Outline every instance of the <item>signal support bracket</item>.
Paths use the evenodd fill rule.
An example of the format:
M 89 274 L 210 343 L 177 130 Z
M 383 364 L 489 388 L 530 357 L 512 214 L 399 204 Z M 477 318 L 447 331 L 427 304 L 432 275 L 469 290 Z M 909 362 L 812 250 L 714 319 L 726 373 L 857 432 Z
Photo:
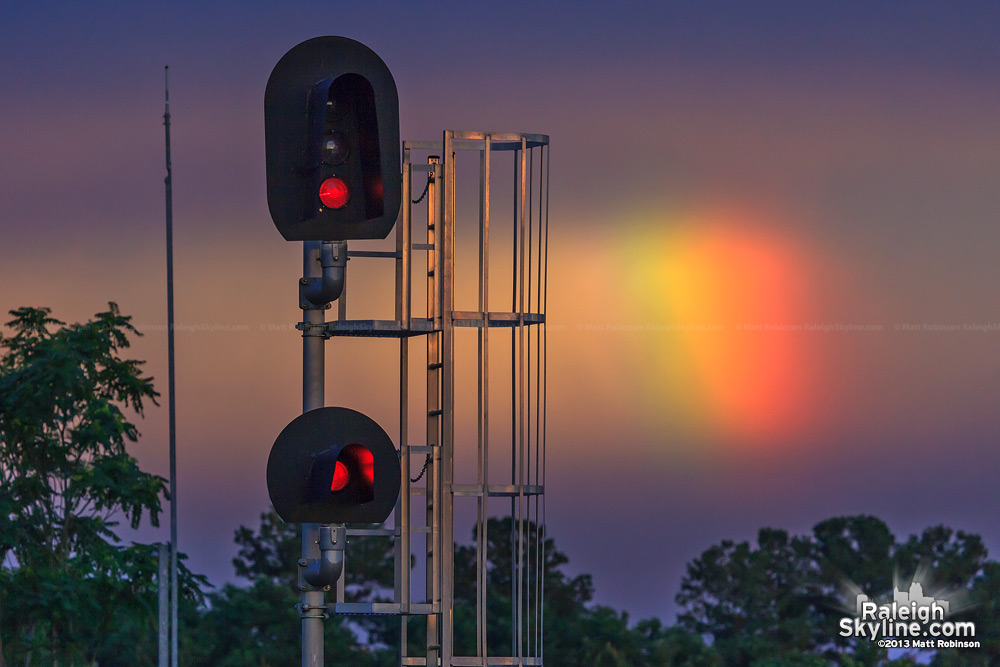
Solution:
M 346 527 L 342 524 L 337 525 L 320 525 L 319 530 L 319 541 L 320 559 L 302 559 L 298 561 L 300 585 L 300 590 L 311 586 L 313 590 L 328 589 L 338 580 L 342 573 L 344 560 L 344 552 L 346 541 Z
M 348 260 L 347 245 L 344 241 L 322 242 L 319 259 L 322 269 L 322 275 L 318 277 L 301 277 L 299 287 L 300 307 L 304 310 L 324 310 L 328 308 L 330 303 L 338 299 L 342 294 L 345 282 L 346 264 Z
M 325 620 L 329 618 L 328 608 L 327 605 L 313 605 L 299 604 L 295 606 L 299 610 L 301 618 L 315 618 Z

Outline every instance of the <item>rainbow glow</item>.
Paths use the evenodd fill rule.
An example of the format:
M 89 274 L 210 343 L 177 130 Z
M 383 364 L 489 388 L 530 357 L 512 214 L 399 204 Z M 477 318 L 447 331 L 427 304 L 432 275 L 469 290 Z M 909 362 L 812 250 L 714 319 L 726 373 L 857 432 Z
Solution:
M 627 317 L 638 319 L 649 333 L 634 350 L 633 371 L 641 381 L 647 410 L 663 426 L 676 433 L 717 435 L 735 442 L 780 443 L 807 424 L 814 404 L 810 369 L 814 356 L 809 353 L 811 335 L 801 329 L 808 322 L 806 300 L 810 269 L 797 245 L 748 216 L 727 213 L 695 216 L 666 224 L 637 226 L 619 248 L 620 269 L 626 277 L 624 310 Z

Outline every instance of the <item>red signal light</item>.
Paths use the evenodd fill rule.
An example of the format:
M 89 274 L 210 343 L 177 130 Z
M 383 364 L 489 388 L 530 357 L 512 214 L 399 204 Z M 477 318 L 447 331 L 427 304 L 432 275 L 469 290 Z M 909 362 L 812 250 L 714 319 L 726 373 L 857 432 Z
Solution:
M 330 493 L 343 490 L 341 497 L 349 497 L 353 503 L 366 503 L 374 500 L 374 492 L 375 464 L 373 452 L 365 446 L 357 443 L 345 446 L 340 453 L 334 471 L 331 482 Z M 340 473 L 343 465 L 343 474 Z
M 337 460 L 332 480 L 330 490 L 332 492 L 339 491 L 345 487 L 349 480 L 349 473 L 347 467 L 341 462 Z
M 360 475 L 359 481 L 363 481 L 369 488 L 374 482 L 374 457 L 371 451 L 367 448 L 358 444 L 351 444 L 346 446 L 341 454 L 341 459 L 347 461 L 354 472 Z M 339 459 L 337 464 L 338 468 L 342 465 Z
M 374 457 L 371 451 L 367 449 L 362 449 L 358 457 L 361 468 L 361 473 L 363 478 L 370 485 L 374 485 Z
M 349 198 L 349 191 L 345 182 L 339 178 L 332 177 L 325 180 L 321 185 L 319 191 L 319 197 L 323 205 L 328 208 L 337 209 L 342 208 L 347 202 Z

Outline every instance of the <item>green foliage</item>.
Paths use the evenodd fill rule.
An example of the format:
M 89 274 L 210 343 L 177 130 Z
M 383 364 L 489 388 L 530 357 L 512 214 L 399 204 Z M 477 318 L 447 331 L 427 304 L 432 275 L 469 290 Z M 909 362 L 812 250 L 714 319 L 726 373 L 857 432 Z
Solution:
M 492 519 L 488 522 L 485 554 L 487 566 L 488 653 L 510 656 L 513 620 L 512 577 L 520 543 L 524 560 L 542 555 L 545 563 L 545 665 L 716 667 L 738 665 L 757 667 L 798 667 L 915 665 L 914 656 L 893 657 L 867 640 L 845 640 L 838 636 L 837 620 L 846 614 L 845 583 L 849 581 L 878 596 L 892 590 L 894 568 L 903 573 L 921 569 L 923 581 L 934 580 L 969 589 L 976 604 L 980 640 L 987 640 L 981 652 L 940 651 L 934 665 L 985 665 L 1000 638 L 992 628 L 1000 628 L 1000 582 L 977 537 L 934 526 L 900 545 L 879 519 L 861 516 L 835 518 L 819 523 L 810 536 L 791 536 L 782 530 L 762 529 L 755 545 L 725 541 L 711 548 L 690 564 L 678 600 L 682 609 L 677 626 L 664 626 L 657 618 L 631 623 L 627 614 L 593 603 L 593 585 L 589 575 L 570 576 L 564 571 L 569 559 L 534 525 L 528 523 L 522 539 L 511 519 Z M 243 546 L 238 571 L 258 575 L 284 590 L 294 573 L 289 565 L 282 571 L 271 556 L 288 552 L 290 564 L 298 556 L 298 534 L 271 515 L 263 515 L 257 533 L 242 527 L 236 540 Z M 391 541 L 381 538 L 354 538 L 348 557 L 359 569 L 347 574 L 352 599 L 379 600 L 392 581 Z M 476 547 L 456 544 L 454 630 L 456 655 L 473 654 L 476 647 Z M 396 617 L 355 617 L 368 634 L 371 643 L 367 651 L 351 636 L 340 640 L 357 664 L 397 664 L 399 627 Z M 422 655 L 426 644 L 424 619 L 418 617 L 408 621 L 408 655 Z M 535 628 L 529 605 L 524 611 L 525 627 Z M 298 638 L 295 620 L 289 622 L 290 637 Z M 536 582 L 526 581 L 532 591 Z
M 285 584 L 292 590 L 296 590 L 296 572 L 294 566 L 301 551 L 298 526 L 294 524 L 285 524 L 273 510 L 260 515 L 260 526 L 256 532 L 245 526 L 240 526 L 235 533 L 235 542 L 240 548 L 237 555 L 232 561 L 237 575 L 251 581 L 264 578 L 274 583 Z
M 209 607 L 202 612 L 195 625 L 187 629 L 182 649 L 183 663 L 193 666 L 234 667 L 254 666 L 263 667 L 296 667 L 300 664 L 301 622 L 295 607 L 299 598 L 290 588 L 260 576 L 248 588 L 227 584 L 219 592 L 209 595 Z M 360 645 L 357 638 L 341 617 L 334 617 L 324 622 L 327 665 L 356 666 L 375 665 L 370 652 Z
M 249 581 L 249 588 L 228 584 L 219 591 L 208 596 L 207 605 L 188 632 L 187 646 L 182 648 L 186 665 L 225 666 L 294 667 L 300 664 L 301 622 L 296 606 L 299 601 L 296 566 L 301 550 L 299 526 L 283 523 L 273 511 L 261 514 L 259 527 L 255 530 L 241 525 L 235 534 L 235 541 L 240 548 L 233 562 L 237 575 Z M 384 538 L 352 537 L 349 544 L 349 555 L 345 584 L 349 600 L 378 599 L 378 592 L 382 586 L 392 587 L 393 566 L 391 541 Z M 331 616 L 324 624 L 327 664 L 365 667 L 386 664 L 384 652 L 362 645 L 348 623 L 351 619 L 341 616 Z M 362 619 L 359 626 L 367 629 L 377 621 Z
M 134 665 L 155 663 L 157 654 L 158 560 L 156 554 L 156 545 L 145 545 L 133 544 L 129 552 L 141 555 L 142 560 L 127 573 L 131 586 L 132 604 L 115 606 L 111 611 L 110 619 L 101 632 L 93 637 L 94 653 L 94 662 L 102 667 L 126 667 Z M 184 562 L 187 558 L 185 554 L 178 553 L 179 573 L 179 620 L 182 625 L 197 613 L 197 607 L 205 601 L 201 590 L 209 585 L 203 576 L 192 574 Z M 181 658 L 184 663 L 184 644 L 187 637 L 182 636 Z
M 973 579 L 967 603 L 964 608 L 953 615 L 955 619 L 975 622 L 976 632 L 975 640 L 981 643 L 980 648 L 970 649 L 943 649 L 938 651 L 932 664 L 936 667 L 958 667 L 988 665 L 1000 665 L 1000 563 L 990 561 L 984 564 L 982 569 Z M 954 542 L 970 542 L 977 551 L 979 547 L 979 538 L 958 532 Z
M 972 610 L 981 640 L 997 635 L 997 597 L 1000 593 L 995 565 L 986 561 L 986 551 L 979 537 L 935 526 L 898 544 L 883 521 L 869 516 L 835 517 L 815 525 L 811 536 L 789 537 L 784 531 L 761 529 L 755 546 L 727 541 L 712 547 L 689 564 L 676 601 L 682 608 L 678 625 L 707 638 L 726 665 L 855 665 L 914 664 L 915 654 L 889 658 L 888 652 L 867 639 L 839 637 L 838 619 L 853 615 L 855 595 L 861 591 L 876 599 L 890 599 L 895 585 L 905 587 L 914 576 L 925 585 L 925 593 L 936 592 L 959 604 L 966 592 L 979 603 Z M 948 660 L 972 659 L 968 664 L 981 664 L 995 654 L 995 645 L 984 643 L 983 649 L 950 659 L 946 651 L 938 652 L 934 664 L 967 664 Z
M 121 358 L 131 335 L 140 335 L 113 303 L 88 323 L 68 325 L 51 317 L 48 308 L 21 308 L 11 312 L 10 335 L 0 338 L 0 507 L 0 624 L 6 656 L 18 662 L 69 663 L 94 661 L 106 637 L 126 618 L 135 623 L 151 623 L 150 583 L 156 564 L 153 548 L 143 545 L 122 546 L 114 532 L 115 518 L 123 515 L 134 529 L 146 515 L 157 526 L 161 496 L 166 494 L 164 478 L 142 471 L 125 446 L 138 440 L 138 430 L 125 415 L 127 410 L 141 415 L 145 402 L 157 399 L 152 380 L 141 373 L 142 362 Z M 202 580 L 184 571 L 185 594 L 197 597 Z
M 766 529 L 760 531 L 757 550 L 744 543 L 725 542 L 708 550 L 690 565 L 676 601 L 686 610 L 680 617 L 681 625 L 700 635 L 711 635 L 717 648 L 737 664 L 746 663 L 748 650 L 758 654 L 769 654 L 779 648 L 799 654 L 813 645 L 812 629 L 807 620 L 813 601 L 809 586 L 808 572 L 799 566 L 808 551 L 808 543 L 800 538 L 790 539 L 785 531 Z
M 699 637 L 681 628 L 664 629 L 657 619 L 644 620 L 631 628 L 627 614 L 592 602 L 594 590 L 591 575 L 583 574 L 571 578 L 563 569 L 570 561 L 535 524 L 527 521 L 522 535 L 511 518 L 490 518 L 487 523 L 486 557 L 487 567 L 487 644 L 490 655 L 512 655 L 512 645 L 514 575 L 520 547 L 522 563 L 541 556 L 544 581 L 543 623 L 545 664 L 554 667 L 585 665 L 638 667 L 660 665 L 703 667 L 721 665 Z M 455 552 L 455 648 L 458 655 L 475 653 L 476 644 L 475 602 L 476 596 L 475 570 L 476 551 L 474 546 L 458 545 Z M 530 603 L 522 611 L 523 624 L 530 634 L 539 620 L 534 617 Z M 533 594 L 538 588 L 528 568 L 523 586 Z M 411 655 L 419 652 L 419 645 L 411 648 Z

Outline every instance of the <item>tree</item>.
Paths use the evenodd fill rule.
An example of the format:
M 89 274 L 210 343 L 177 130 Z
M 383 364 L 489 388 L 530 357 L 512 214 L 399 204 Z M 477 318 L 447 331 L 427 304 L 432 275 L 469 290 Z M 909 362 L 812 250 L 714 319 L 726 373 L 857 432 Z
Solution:
M 296 600 L 295 565 L 300 549 L 297 527 L 282 523 L 273 512 L 263 513 L 257 531 L 242 526 L 235 534 L 240 550 L 233 563 L 238 574 L 251 582 L 249 588 L 229 585 L 209 597 L 210 607 L 200 621 L 201 644 L 220 648 L 189 664 L 253 664 L 271 667 L 296 664 L 300 621 L 292 606 Z M 530 522 L 525 528 L 525 556 L 544 552 L 546 664 L 554 667 L 588 665 L 719 667 L 723 664 L 701 638 L 681 628 L 664 628 L 657 619 L 649 619 L 630 629 L 628 615 L 591 602 L 594 588 L 589 575 L 567 576 L 562 569 L 569 559 Z M 509 655 L 511 648 L 511 564 L 516 556 L 515 525 L 510 519 L 489 519 L 487 547 L 488 576 L 489 650 L 492 655 Z M 331 664 L 372 665 L 398 665 L 399 619 L 394 616 L 356 616 L 349 619 L 368 634 L 368 646 L 362 646 L 341 618 L 333 617 L 324 623 L 328 646 L 338 647 L 327 654 Z M 393 583 L 393 542 L 383 537 L 352 537 L 348 547 L 345 589 L 349 600 L 383 600 Z M 467 653 L 475 649 L 475 547 L 467 545 L 455 546 L 455 589 L 454 632 L 457 654 Z M 421 655 L 426 646 L 423 622 L 409 623 L 408 655 Z M 528 613 L 524 621 L 529 628 L 535 619 Z
M 679 616 L 680 626 L 699 635 L 711 635 L 714 647 L 722 654 L 726 665 L 747 665 L 762 657 L 776 658 L 807 653 L 815 644 L 813 606 L 815 602 L 810 579 L 810 569 L 804 565 L 810 554 L 810 541 L 799 537 L 791 538 L 783 530 L 761 529 L 756 550 L 746 542 L 736 543 L 728 540 L 710 548 L 689 565 L 676 600 L 684 610 Z
M 207 597 L 208 604 L 191 629 L 189 646 L 181 648 L 189 665 L 222 666 L 294 667 L 300 664 L 300 643 L 301 621 L 296 608 L 298 601 L 297 563 L 301 550 L 299 525 L 284 523 L 272 510 L 261 514 L 257 531 L 241 525 L 235 532 L 235 542 L 240 547 L 233 564 L 237 575 L 250 583 L 248 587 L 227 584 Z M 346 577 L 347 597 L 353 601 L 377 595 L 379 587 L 385 584 L 385 572 L 391 589 L 393 568 L 391 540 L 353 536 L 349 541 Z M 324 623 L 327 664 L 360 667 L 388 664 L 386 652 L 361 644 L 346 617 L 332 615 Z M 359 625 L 367 630 L 373 622 L 365 618 Z
M 978 537 L 937 525 L 899 544 L 883 521 L 871 516 L 835 517 L 816 524 L 810 536 L 789 537 L 785 531 L 764 528 L 759 533 L 756 545 L 726 541 L 709 549 L 689 564 L 676 602 L 682 607 L 678 625 L 709 639 L 727 665 L 853 665 L 916 664 L 917 654 L 889 657 L 888 652 L 866 638 L 843 638 L 837 632 L 840 618 L 853 616 L 857 592 L 879 601 L 891 600 L 895 586 L 907 588 L 911 579 L 923 582 L 927 594 L 939 593 L 941 598 L 963 603 L 963 593 L 977 603 L 968 613 L 976 612 L 977 631 L 986 630 L 984 646 L 992 649 L 990 629 L 996 626 L 997 569 L 986 560 L 986 551 Z M 961 651 L 939 652 L 934 664 L 963 665 Z M 970 664 L 983 664 L 984 651 L 970 657 Z
M 535 523 L 525 522 L 522 558 L 527 562 L 540 553 L 543 559 L 544 595 L 543 607 L 545 664 L 554 667 L 573 667 L 584 664 L 599 667 L 675 665 L 679 667 L 713 667 L 721 664 L 710 647 L 705 646 L 699 637 L 682 628 L 672 628 L 666 632 L 657 619 L 643 620 L 631 628 L 627 613 L 593 603 L 594 588 L 590 574 L 571 577 L 563 570 L 570 560 Z M 488 519 L 486 544 L 487 582 L 488 651 L 492 655 L 510 655 L 512 630 L 512 576 L 518 554 L 519 534 L 516 522 L 508 517 Z M 475 648 L 475 546 L 457 545 L 455 551 L 455 585 L 454 632 L 457 655 L 471 653 Z M 523 626 L 532 629 L 535 619 L 529 608 L 524 611 Z M 523 584 L 529 589 L 535 590 L 535 582 L 530 579 Z
M 0 459 L 0 619 L 7 657 L 53 664 L 92 661 L 103 638 L 111 633 L 124 613 L 135 619 L 151 618 L 150 573 L 156 569 L 150 546 L 122 545 L 113 530 L 121 516 L 135 529 L 145 516 L 157 526 L 161 497 L 166 496 L 165 479 L 142 471 L 125 446 L 138 440 L 139 432 L 126 415 L 126 410 L 141 416 L 145 401 L 157 402 L 151 378 L 142 374 L 142 362 L 121 358 L 131 335 L 141 335 L 112 302 L 106 310 L 87 323 L 68 325 L 51 317 L 48 308 L 21 308 L 10 312 L 14 319 L 7 324 L 13 334 L 0 338 Z M 185 595 L 197 597 L 202 579 L 184 570 L 182 582 Z
M 256 532 L 245 526 L 240 526 L 236 531 L 234 540 L 240 548 L 237 555 L 232 562 L 237 576 L 252 581 L 262 577 L 274 583 L 286 584 L 292 591 L 297 591 L 296 571 L 293 564 L 297 562 L 301 553 L 300 530 L 298 524 L 288 524 L 282 521 L 272 509 L 260 515 L 260 526 Z

